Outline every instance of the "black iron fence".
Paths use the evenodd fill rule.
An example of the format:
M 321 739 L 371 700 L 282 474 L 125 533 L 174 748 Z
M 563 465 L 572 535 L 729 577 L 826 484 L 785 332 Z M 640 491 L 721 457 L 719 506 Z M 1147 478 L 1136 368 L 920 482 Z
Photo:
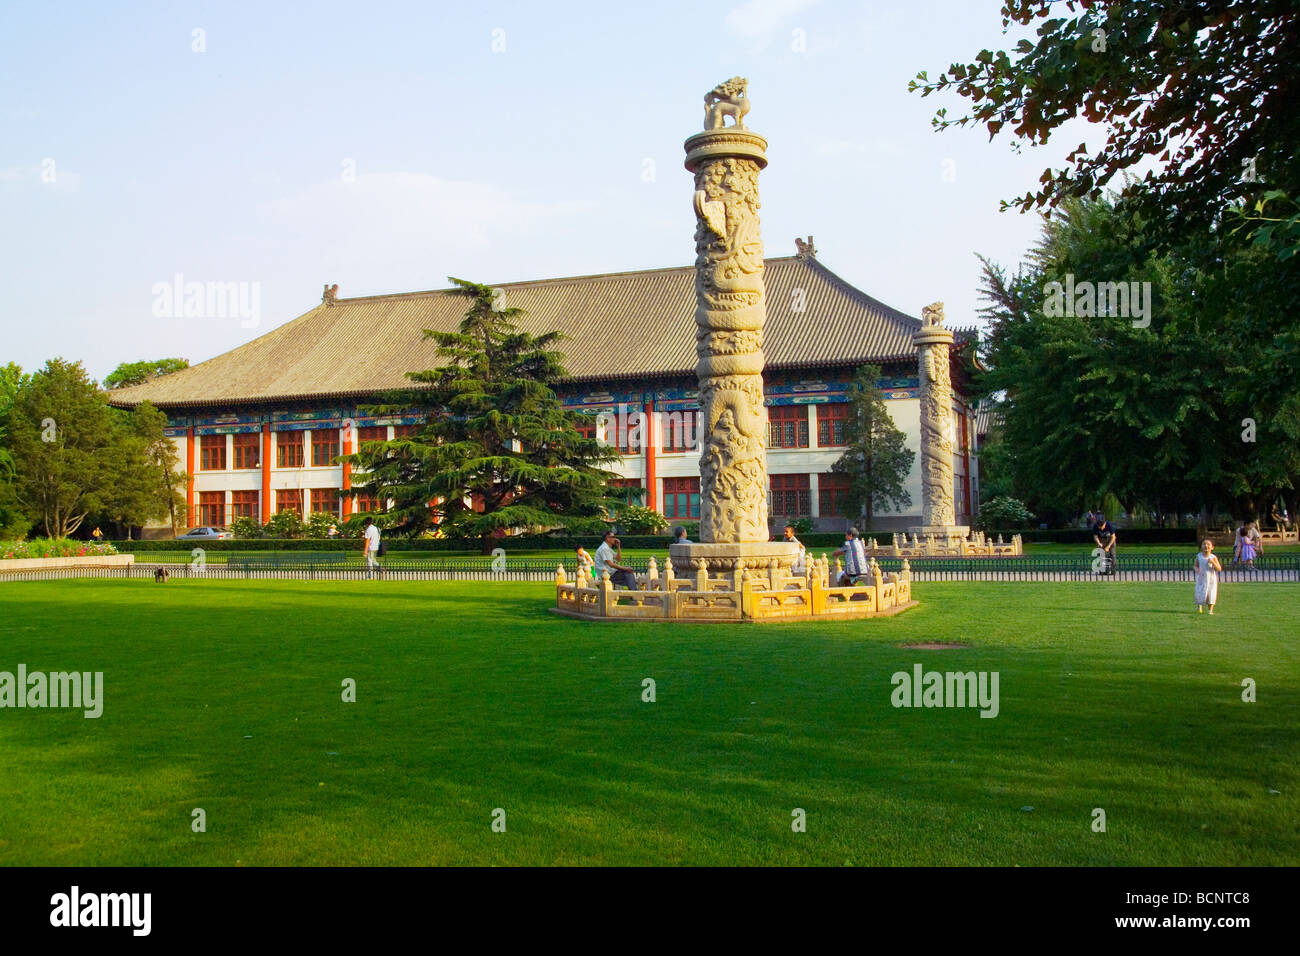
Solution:
M 42 580 L 75 577 L 136 579 L 154 577 L 160 567 L 172 578 L 220 580 L 266 578 L 313 580 L 344 580 L 352 579 L 552 581 L 560 563 L 571 581 L 577 570 L 566 554 L 562 557 L 498 558 L 433 557 L 420 560 L 397 554 L 380 559 L 376 570 L 342 553 L 304 554 L 291 553 L 233 557 L 225 563 L 197 561 L 145 562 L 115 567 L 48 568 L 6 571 L 0 561 L 0 581 Z M 1105 574 L 1090 556 L 1065 555 L 1011 558 L 922 558 L 909 560 L 913 581 L 1191 581 L 1193 574 L 1190 553 L 1120 555 L 1114 574 Z M 1300 552 L 1259 557 L 1252 568 L 1225 565 L 1224 582 L 1300 582 Z M 877 561 L 884 572 L 899 571 L 903 559 L 886 558 Z M 647 559 L 626 562 L 638 571 L 647 571 Z

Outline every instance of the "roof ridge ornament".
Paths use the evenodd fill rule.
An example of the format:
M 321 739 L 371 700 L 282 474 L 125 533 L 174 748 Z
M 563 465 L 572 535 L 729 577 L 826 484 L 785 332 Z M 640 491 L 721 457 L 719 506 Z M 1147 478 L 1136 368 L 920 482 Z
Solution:
M 816 258 L 817 252 L 812 235 L 809 235 L 806 241 L 797 237 L 795 239 L 797 253 L 798 257 Z
M 339 287 L 337 283 L 331 286 L 327 283 L 324 286 L 323 294 L 321 301 L 323 305 L 330 306 L 334 305 L 337 300 L 337 295 Z

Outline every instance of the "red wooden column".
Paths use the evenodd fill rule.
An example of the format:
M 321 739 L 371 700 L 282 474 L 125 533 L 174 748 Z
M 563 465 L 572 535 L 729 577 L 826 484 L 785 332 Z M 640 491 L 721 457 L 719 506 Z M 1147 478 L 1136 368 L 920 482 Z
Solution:
M 645 446 L 645 483 L 646 487 L 645 506 L 653 510 L 657 510 L 657 481 L 655 448 L 658 437 L 654 416 L 654 403 L 647 401 L 644 405 L 644 419 L 642 433 L 643 442 Z
M 189 426 L 187 430 L 186 445 L 186 470 L 188 474 L 186 494 L 187 498 L 186 519 L 186 528 L 192 527 L 194 522 L 195 486 L 194 482 L 195 462 L 195 437 L 194 426 Z
M 345 493 L 342 498 L 342 519 L 346 521 L 352 513 L 352 495 L 346 494 L 351 488 L 351 463 L 344 461 L 342 465 L 342 489 Z M 352 454 L 351 428 L 343 428 L 342 449 L 344 456 Z
M 964 470 L 964 493 L 965 515 L 969 524 L 972 517 L 970 447 L 971 438 L 969 425 L 971 421 L 963 405 L 959 419 L 962 430 L 962 438 Z
M 262 477 L 260 524 L 265 524 L 272 515 L 273 504 L 271 500 L 271 474 L 272 442 L 269 422 L 264 422 L 262 429 L 261 467 Z

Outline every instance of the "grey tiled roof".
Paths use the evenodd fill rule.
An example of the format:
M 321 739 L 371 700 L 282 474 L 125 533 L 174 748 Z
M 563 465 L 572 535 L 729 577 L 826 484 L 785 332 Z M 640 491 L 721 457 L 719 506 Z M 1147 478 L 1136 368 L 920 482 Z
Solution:
M 145 399 L 161 407 L 229 405 L 336 397 L 361 397 L 409 384 L 404 373 L 438 366 L 435 343 L 422 339 L 422 329 L 455 331 L 466 309 L 466 299 L 435 290 L 337 300 L 332 306 L 321 305 L 253 341 L 214 358 L 141 385 L 112 392 L 112 404 L 130 407 Z M 567 336 L 560 346 L 571 381 L 597 381 L 694 374 L 694 267 L 685 267 L 502 284 L 506 305 L 527 311 L 518 327 L 535 335 L 557 329 Z M 916 354 L 910 338 L 921 322 L 858 291 L 809 256 L 766 259 L 768 306 L 765 349 L 768 369 L 792 369 L 910 359 Z M 794 311 L 800 289 L 805 311 Z
M 994 402 L 985 399 L 978 404 L 975 417 L 975 436 L 987 436 L 994 426 L 1002 424 L 1002 413 Z

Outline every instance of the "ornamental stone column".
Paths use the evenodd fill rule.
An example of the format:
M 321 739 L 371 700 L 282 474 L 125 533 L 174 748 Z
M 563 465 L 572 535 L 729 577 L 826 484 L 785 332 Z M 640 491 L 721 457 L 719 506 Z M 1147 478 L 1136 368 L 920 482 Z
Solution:
M 797 547 L 769 540 L 766 461 L 768 425 L 763 386 L 763 330 L 765 319 L 764 261 L 759 218 L 759 173 L 767 164 L 765 139 L 742 125 L 749 108 L 746 79 L 735 77 L 706 94 L 704 131 L 687 138 L 685 167 L 694 174 L 696 298 L 695 333 L 700 411 L 701 457 L 700 543 L 671 548 L 674 561 L 704 559 L 711 571 L 766 567 L 773 557 L 783 568 L 792 564 Z M 731 116 L 735 125 L 725 126 L 725 117 Z
M 964 537 L 969 533 L 969 526 L 955 526 L 953 490 L 954 483 L 952 397 L 949 352 L 954 339 L 952 331 L 943 327 L 943 303 L 937 302 L 923 308 L 923 325 L 914 335 L 913 340 L 918 350 L 920 389 L 921 465 L 922 487 L 922 524 L 909 529 L 913 534 L 943 536 L 947 538 Z

